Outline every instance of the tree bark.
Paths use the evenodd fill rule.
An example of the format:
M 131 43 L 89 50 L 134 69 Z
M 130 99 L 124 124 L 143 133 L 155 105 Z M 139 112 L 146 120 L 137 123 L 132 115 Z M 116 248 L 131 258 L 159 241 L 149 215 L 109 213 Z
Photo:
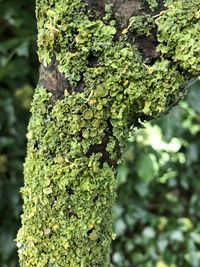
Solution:
M 157 1 L 87 0 L 37 0 L 38 35 L 38 52 L 41 63 L 40 77 L 32 105 L 32 114 L 27 135 L 28 141 L 27 156 L 24 168 L 25 183 L 22 192 L 24 202 L 21 228 L 18 233 L 17 242 L 21 266 L 84 267 L 107 267 L 110 263 L 110 246 L 114 235 L 112 227 L 113 221 L 113 209 L 116 193 L 116 169 L 127 137 L 131 128 L 140 126 L 141 121 L 154 119 L 166 112 L 184 96 L 184 82 L 198 71 L 199 65 L 194 68 L 177 58 L 167 41 L 174 38 L 173 32 L 166 40 L 162 26 L 163 22 L 168 20 L 169 31 L 178 24 L 174 19 L 179 10 L 198 11 L 198 0 L 181 6 L 180 1 L 170 6 L 164 6 L 163 1 L 159 1 L 154 9 L 146 4 Z M 189 30 L 195 28 L 198 22 L 198 13 L 195 18 L 188 20 Z M 182 29 L 182 35 L 173 40 L 172 45 L 185 34 Z M 187 21 L 187 13 L 182 15 Z M 170 14 L 173 9 L 175 15 Z

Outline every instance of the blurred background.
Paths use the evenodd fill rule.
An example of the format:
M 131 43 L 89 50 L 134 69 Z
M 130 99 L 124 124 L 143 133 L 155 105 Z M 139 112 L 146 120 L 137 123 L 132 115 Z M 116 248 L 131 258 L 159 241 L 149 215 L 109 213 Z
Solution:
M 190 89 L 186 98 L 166 116 L 150 124 L 146 124 L 144 129 L 139 130 L 127 140 L 127 148 L 124 154 L 125 163 L 119 167 L 117 180 L 118 184 L 118 194 L 117 203 L 114 209 L 116 218 L 114 227 L 117 235 L 112 247 L 112 261 L 114 266 L 119 267 L 200 267 L 200 261 L 200 81 L 196 81 Z M 30 115 L 29 111 L 33 93 L 38 80 L 38 66 L 36 40 L 36 23 L 34 11 L 34 0 L 0 0 L 0 267 L 18 267 L 16 248 L 14 241 L 17 230 L 20 226 L 21 200 L 19 190 L 23 183 L 23 164 L 26 151 L 26 140 L 25 136 L 28 120 Z

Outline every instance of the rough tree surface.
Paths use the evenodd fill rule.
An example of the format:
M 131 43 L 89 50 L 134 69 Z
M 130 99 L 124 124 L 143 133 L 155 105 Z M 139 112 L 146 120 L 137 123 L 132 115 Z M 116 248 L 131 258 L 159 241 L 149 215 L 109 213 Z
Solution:
M 32 115 L 28 130 L 28 148 L 24 171 L 25 183 L 22 192 L 24 202 L 21 228 L 18 233 L 17 242 L 21 266 L 32 267 L 108 267 L 110 263 L 109 251 L 111 242 L 114 237 L 112 226 L 113 222 L 112 208 L 115 200 L 116 176 L 116 168 L 127 137 L 131 128 L 139 126 L 141 121 L 153 119 L 166 112 L 181 99 L 184 93 L 184 83 L 200 72 L 200 13 L 199 0 L 170 1 L 108 0 L 99 1 L 95 0 L 37 0 L 36 9 L 38 24 L 38 52 L 41 63 L 40 77 L 32 105 Z

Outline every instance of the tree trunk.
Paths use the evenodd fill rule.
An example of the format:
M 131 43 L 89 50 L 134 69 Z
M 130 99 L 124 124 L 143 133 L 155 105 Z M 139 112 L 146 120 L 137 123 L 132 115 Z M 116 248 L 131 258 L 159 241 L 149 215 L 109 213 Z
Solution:
M 141 121 L 153 119 L 166 112 L 181 99 L 184 93 L 184 82 L 199 71 L 199 62 L 191 63 L 187 60 L 196 56 L 196 50 L 179 47 L 183 56 L 178 59 L 178 51 L 174 52 L 180 39 L 184 44 L 185 29 L 191 37 L 198 25 L 198 1 L 192 1 L 182 4 L 178 2 L 165 8 L 161 1 L 157 1 L 87 0 L 37 0 L 38 35 L 38 52 L 41 63 L 40 77 L 32 105 L 32 115 L 27 133 L 28 143 L 27 156 L 24 168 L 25 183 L 22 192 L 24 202 L 21 228 L 18 233 L 17 242 L 21 266 L 84 267 L 107 267 L 110 263 L 110 246 L 114 235 L 112 227 L 113 221 L 113 209 L 116 193 L 116 169 L 127 137 L 131 128 L 140 126 Z M 180 31 L 178 19 L 186 21 Z M 196 12 L 193 18 L 188 18 L 189 12 Z

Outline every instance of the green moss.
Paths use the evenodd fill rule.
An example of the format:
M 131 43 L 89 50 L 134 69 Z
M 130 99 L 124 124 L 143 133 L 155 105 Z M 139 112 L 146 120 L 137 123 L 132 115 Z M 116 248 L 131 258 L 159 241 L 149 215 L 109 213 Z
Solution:
M 199 67 L 198 57 L 194 64 L 189 63 L 184 54 L 179 60 L 177 54 L 179 50 L 174 53 L 174 44 L 180 40 L 185 40 L 185 28 L 196 41 L 200 35 L 193 37 L 192 30 L 196 33 L 198 12 L 196 8 L 198 1 L 193 1 L 191 5 L 187 6 L 190 11 L 184 13 L 187 4 L 182 5 L 178 2 L 173 5 L 156 20 L 159 44 L 158 49 L 163 55 L 152 64 L 146 65 L 136 45 L 128 42 L 125 30 L 118 41 L 114 41 L 114 36 L 116 32 L 113 22 L 109 22 L 110 15 L 104 20 L 91 20 L 84 3 L 78 0 L 45 0 L 37 1 L 38 33 L 39 58 L 45 65 L 49 64 L 54 53 L 59 63 L 59 71 L 63 73 L 72 85 L 77 85 L 79 81 L 84 80 L 85 92 L 69 94 L 67 87 L 65 93 L 65 98 L 52 104 L 51 99 L 52 95 L 48 92 L 48 88 L 37 88 L 32 107 L 32 115 L 28 131 L 28 151 L 25 166 L 25 184 L 22 190 L 24 202 L 22 220 L 22 227 L 18 234 L 19 257 L 22 267 L 38 266 L 59 267 L 109 267 L 109 249 L 113 234 L 112 229 L 113 216 L 112 212 L 115 196 L 115 165 L 111 166 L 110 162 L 117 162 L 119 149 L 123 150 L 124 142 L 133 126 L 138 125 L 138 121 L 149 120 L 157 117 L 165 112 L 182 97 L 181 86 L 187 78 L 181 70 L 187 70 L 190 78 L 190 72 L 195 74 Z M 96 148 L 108 139 L 104 153 L 108 154 L 111 158 L 105 159 L 102 151 L 92 152 L 92 147 Z M 198 47 L 189 46 L 187 51 L 191 58 L 198 55 Z M 185 19 L 187 26 L 181 31 L 177 21 L 178 13 L 182 14 L 180 21 Z M 90 57 L 96 58 L 96 63 L 91 66 Z M 195 15 L 189 20 L 187 15 L 195 11 Z M 165 34 L 163 25 L 166 21 L 168 30 Z M 173 21 L 173 11 L 176 17 Z M 173 42 L 169 40 L 174 36 Z

